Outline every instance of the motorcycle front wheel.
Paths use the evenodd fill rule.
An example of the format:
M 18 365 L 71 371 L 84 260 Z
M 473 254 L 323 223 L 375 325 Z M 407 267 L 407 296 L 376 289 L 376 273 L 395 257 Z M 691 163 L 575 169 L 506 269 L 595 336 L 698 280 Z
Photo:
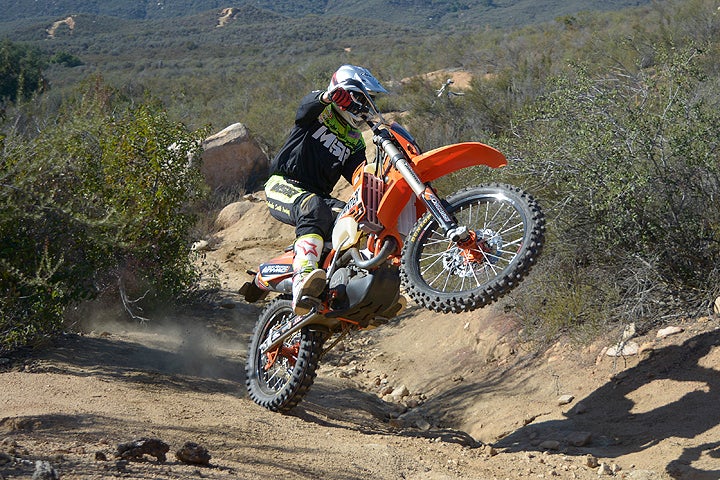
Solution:
M 246 385 L 250 398 L 259 405 L 276 412 L 287 412 L 296 406 L 309 390 L 314 381 L 324 339 L 321 333 L 304 328 L 285 340 L 282 345 L 265 353 L 260 353 L 260 346 L 270 334 L 273 328 L 294 317 L 290 299 L 282 296 L 272 301 L 262 312 L 257 322 L 251 338 L 246 365 Z
M 402 253 L 401 281 L 408 294 L 418 303 L 428 309 L 443 313 L 471 311 L 494 302 L 517 286 L 534 265 L 543 245 L 546 219 L 535 199 L 517 187 L 503 184 L 493 184 L 471 187 L 457 192 L 445 200 L 445 208 L 459 226 L 466 226 L 470 237 L 465 242 L 457 243 L 447 239 L 435 218 L 428 213 L 421 217 L 407 236 Z

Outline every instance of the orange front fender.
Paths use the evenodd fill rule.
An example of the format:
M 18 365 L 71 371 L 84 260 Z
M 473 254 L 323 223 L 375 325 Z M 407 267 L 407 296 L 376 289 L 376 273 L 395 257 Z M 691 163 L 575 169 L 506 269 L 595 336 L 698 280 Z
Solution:
M 477 142 L 466 142 L 442 147 L 427 152 L 412 158 L 411 160 L 414 171 L 423 182 L 429 182 L 455 171 L 472 166 L 485 165 L 495 169 L 507 165 L 507 160 L 501 152 L 490 146 Z M 392 230 L 401 212 L 413 193 L 406 181 L 397 171 L 391 169 L 390 178 L 383 199 L 378 208 L 378 218 L 382 224 Z

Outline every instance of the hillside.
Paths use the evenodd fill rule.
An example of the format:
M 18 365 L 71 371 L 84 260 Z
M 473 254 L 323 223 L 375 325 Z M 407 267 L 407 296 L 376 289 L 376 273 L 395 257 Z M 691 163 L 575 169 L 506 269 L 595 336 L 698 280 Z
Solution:
M 462 480 L 529 479 L 588 480 L 619 478 L 631 480 L 715 480 L 719 478 L 720 392 L 720 319 L 713 317 L 678 319 L 676 334 L 661 337 L 656 329 L 631 339 L 643 348 L 641 354 L 611 358 L 605 351 L 620 338 L 620 332 L 608 331 L 583 348 L 561 339 L 544 349 L 525 341 L 517 323 L 494 307 L 459 315 L 438 315 L 413 306 L 401 317 L 378 329 L 354 334 L 331 351 L 321 363 L 317 380 L 305 400 L 290 416 L 271 413 L 252 403 L 245 392 L 243 371 L 248 339 L 261 305 L 249 305 L 239 299 L 235 289 L 248 277 L 242 269 L 254 266 L 292 240 L 292 230 L 271 220 L 260 199 L 251 202 L 243 218 L 219 233 L 203 259 L 205 275 L 220 279 L 221 287 L 205 305 L 152 317 L 147 325 L 115 320 L 111 310 L 91 310 L 82 315 L 83 334 L 60 337 L 50 349 L 38 349 L 0 360 L 0 406 L 0 477 L 30 479 L 38 461 L 50 462 L 62 479 L 127 478 L 184 479 L 188 478 L 241 479 L 288 476 L 301 479 L 348 480 Z M 141 462 L 116 458 L 117 445 L 145 437 L 160 438 L 171 448 L 164 462 L 147 455 Z M 197 442 L 212 455 L 209 466 L 187 465 L 174 456 L 185 442 Z M 382 392 L 403 387 L 409 394 L 395 398 Z
M 20 0 L 4 0 L 3 5 L 3 22 L 30 19 L 55 20 L 55 17 L 84 14 L 139 20 L 187 17 L 210 10 L 216 11 L 224 8 L 233 7 L 255 6 L 296 19 L 310 15 L 331 16 L 343 16 L 368 19 L 381 18 L 392 23 L 433 29 L 462 28 L 476 28 L 480 26 L 492 26 L 503 27 L 523 25 L 551 20 L 556 17 L 583 11 L 620 9 L 650 3 L 646 0 L 616 0 L 610 1 L 588 0 L 563 1 L 557 0 L 513 0 L 497 1 L 445 0 L 441 1 L 419 0 L 370 0 L 363 2 L 360 8 L 356 1 L 348 0 L 299 1 L 237 0 L 231 2 L 214 0 L 206 1 L 190 0 L 162 1 L 100 1 L 61 0 L 50 2 L 27 2 Z M 372 36 L 372 28 L 367 33 Z M 379 17 L 376 12 L 383 12 Z

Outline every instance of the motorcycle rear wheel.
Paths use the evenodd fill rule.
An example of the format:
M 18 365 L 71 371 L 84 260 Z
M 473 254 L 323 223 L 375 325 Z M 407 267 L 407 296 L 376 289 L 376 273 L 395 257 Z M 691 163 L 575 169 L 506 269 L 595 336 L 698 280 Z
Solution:
M 457 192 L 446 199 L 444 206 L 459 226 L 466 226 L 476 240 L 471 247 L 459 245 L 446 238 L 434 217 L 427 213 L 417 222 L 406 238 L 402 254 L 401 281 L 409 296 L 425 308 L 443 313 L 471 311 L 492 303 L 517 286 L 535 264 L 544 242 L 545 218 L 535 199 L 517 187 L 503 184 L 493 184 L 471 187 Z
M 296 406 L 308 392 L 314 381 L 318 364 L 324 341 L 323 333 L 304 328 L 289 338 L 278 348 L 263 354 L 258 349 L 270 333 L 273 327 L 294 316 L 290 299 L 283 295 L 273 300 L 262 312 L 256 324 L 250 342 L 246 366 L 246 385 L 250 398 L 256 403 L 272 411 L 287 412 Z

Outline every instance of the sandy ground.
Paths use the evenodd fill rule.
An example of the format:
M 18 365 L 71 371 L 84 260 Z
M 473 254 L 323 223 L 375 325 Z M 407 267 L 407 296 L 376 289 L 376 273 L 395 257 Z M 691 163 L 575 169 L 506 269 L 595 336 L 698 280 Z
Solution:
M 274 414 L 252 403 L 245 392 L 243 371 L 249 334 L 262 305 L 247 305 L 235 293 L 248 276 L 244 272 L 292 241 L 292 231 L 271 220 L 262 201 L 247 204 L 241 220 L 219 233 L 202 259 L 206 271 L 217 279 L 221 288 L 205 305 L 139 325 L 130 321 L 112 322 L 110 313 L 87 314 L 85 334 L 69 334 L 51 346 L 0 359 L 0 479 L 32 478 L 37 461 L 48 461 L 58 475 L 37 478 L 89 479 L 112 478 L 151 479 L 203 478 L 242 479 L 281 477 L 316 479 L 592 479 L 607 477 L 635 479 L 720 479 L 720 319 L 711 316 L 678 321 L 681 332 L 659 339 L 656 330 L 631 340 L 641 347 L 641 354 L 612 358 L 603 351 L 620 337 L 613 331 L 584 348 L 560 341 L 542 352 L 522 342 L 513 319 L 490 308 L 470 314 L 439 315 L 411 306 L 401 317 L 380 328 L 351 336 L 324 357 L 316 382 L 305 400 L 289 415 Z M 119 444 L 146 437 L 162 439 L 170 448 L 165 462 L 147 455 L 140 461 L 125 461 L 114 456 Z M 212 457 L 208 467 L 179 462 L 174 453 L 188 441 L 206 447 Z

